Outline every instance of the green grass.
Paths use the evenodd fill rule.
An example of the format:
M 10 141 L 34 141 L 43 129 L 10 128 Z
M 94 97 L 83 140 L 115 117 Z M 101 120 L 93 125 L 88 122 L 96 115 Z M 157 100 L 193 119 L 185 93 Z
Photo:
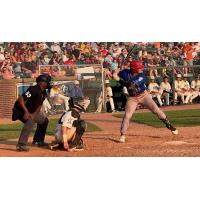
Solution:
M 0 126 L 0 141 L 10 139 L 14 139 L 19 137 L 23 124 L 21 123 L 16 123 L 18 124 L 1 125 Z M 56 126 L 58 120 L 56 119 L 51 119 L 49 124 L 48 127 L 47 131 L 47 135 L 53 135 L 54 130 Z M 102 131 L 101 130 L 101 129 L 95 125 L 87 122 L 87 130 L 86 132 Z M 35 128 L 31 134 L 33 135 Z
M 165 111 L 166 114 L 168 118 L 175 126 L 184 127 L 196 126 L 200 126 L 200 110 L 196 110 L 187 110 L 169 111 Z M 138 113 L 134 114 L 130 121 L 133 121 L 139 123 L 144 124 L 155 127 L 165 127 L 165 126 L 155 115 L 150 112 L 147 112 L 143 113 Z M 123 116 L 122 114 L 116 114 L 112 116 L 114 116 L 120 118 L 124 117 Z

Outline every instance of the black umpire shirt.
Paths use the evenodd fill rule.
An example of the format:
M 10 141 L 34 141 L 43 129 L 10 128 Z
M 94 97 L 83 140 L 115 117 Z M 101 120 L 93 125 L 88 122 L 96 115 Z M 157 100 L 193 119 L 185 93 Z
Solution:
M 32 86 L 28 88 L 26 92 L 22 95 L 24 99 L 25 103 L 25 104 L 27 108 L 30 113 L 34 113 L 37 109 L 37 108 L 43 104 L 43 102 L 45 99 L 47 95 L 46 90 L 42 91 L 39 85 L 34 85 L 36 86 Z M 18 107 L 18 109 L 22 110 L 22 107 L 21 109 L 18 101 L 14 105 Z

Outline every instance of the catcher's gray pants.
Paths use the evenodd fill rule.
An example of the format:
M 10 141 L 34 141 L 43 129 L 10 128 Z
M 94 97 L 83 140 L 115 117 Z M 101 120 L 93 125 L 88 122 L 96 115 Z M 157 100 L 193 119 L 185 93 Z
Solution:
M 32 130 L 35 123 L 39 124 L 43 124 L 45 122 L 46 118 L 45 116 L 40 113 L 33 119 L 30 119 L 25 122 L 23 127 L 21 131 L 20 138 L 19 136 L 18 144 L 20 144 L 27 145 L 28 139 L 29 136 Z
M 151 95 L 146 91 L 145 92 L 135 97 L 129 97 L 126 104 L 125 113 L 121 126 L 121 133 L 122 135 L 126 134 L 127 128 L 128 130 L 129 122 L 136 109 L 139 104 L 147 108 L 153 113 L 160 119 L 165 119 L 166 117 L 165 113 L 159 109 L 159 108 L 153 100 Z

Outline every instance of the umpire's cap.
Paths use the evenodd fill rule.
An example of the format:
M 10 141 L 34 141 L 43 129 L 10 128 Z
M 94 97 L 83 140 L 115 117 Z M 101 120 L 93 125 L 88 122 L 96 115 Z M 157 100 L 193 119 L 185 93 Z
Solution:
M 72 108 L 75 108 L 81 112 L 85 112 L 85 110 L 83 106 L 79 104 L 74 104 Z
M 47 85 L 48 89 L 51 89 L 52 85 L 52 80 L 53 80 L 51 76 L 44 74 L 39 76 L 36 78 L 36 81 L 37 83 L 42 82 L 46 82 L 48 86 Z

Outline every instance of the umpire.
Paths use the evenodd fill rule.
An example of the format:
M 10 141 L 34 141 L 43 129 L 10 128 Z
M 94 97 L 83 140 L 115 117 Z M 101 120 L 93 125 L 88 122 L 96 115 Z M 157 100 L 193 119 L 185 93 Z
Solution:
M 33 140 L 33 144 L 35 144 L 39 146 L 45 146 L 48 144 L 44 142 L 45 135 L 48 124 L 48 118 L 41 114 L 40 111 L 43 102 L 47 96 L 47 94 L 46 89 L 50 90 L 52 85 L 52 78 L 48 75 L 41 75 L 36 78 L 37 85 L 29 87 L 26 92 L 21 95 L 15 103 L 13 110 L 12 119 L 14 121 L 19 120 L 24 123 L 16 148 L 19 151 L 26 151 L 30 150 L 27 147 L 28 138 L 32 130 L 35 123 L 37 123 L 37 127 Z

